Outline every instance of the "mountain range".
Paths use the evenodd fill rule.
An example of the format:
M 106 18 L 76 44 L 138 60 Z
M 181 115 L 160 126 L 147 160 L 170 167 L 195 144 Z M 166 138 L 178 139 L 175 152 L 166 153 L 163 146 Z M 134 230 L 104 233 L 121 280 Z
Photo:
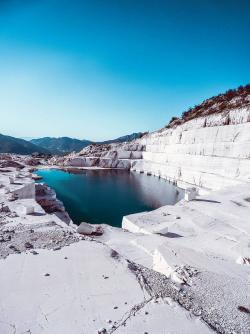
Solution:
M 36 152 L 41 153 L 47 154 L 51 152 L 50 151 L 44 147 L 40 147 L 30 142 L 23 139 L 13 137 L 0 134 L 0 153 L 8 153 L 27 154 L 31 154 Z
M 116 139 L 99 142 L 94 142 L 89 140 L 83 139 L 83 140 L 67 137 L 61 137 L 57 138 L 53 137 L 45 137 L 36 139 L 32 139 L 31 142 L 34 144 L 47 149 L 53 154 L 59 154 L 57 155 L 68 153 L 73 151 L 78 152 L 89 145 L 95 143 L 102 144 L 106 144 L 129 141 L 139 138 L 144 134 L 140 132 L 138 133 L 134 133 L 120 137 L 116 138 Z
M 83 140 L 67 137 L 61 137 L 57 138 L 51 137 L 44 137 L 42 138 L 32 139 L 30 142 L 40 147 L 46 148 L 53 154 L 59 154 L 57 155 L 68 153 L 74 151 L 78 152 L 79 151 L 85 147 L 91 144 L 92 142 L 88 140 Z
M 38 153 L 63 155 L 74 151 L 77 152 L 81 151 L 83 148 L 96 142 L 88 140 L 83 139 L 83 140 L 67 137 L 61 137 L 57 138 L 53 137 L 47 137 L 32 139 L 30 141 L 1 134 L 0 135 L 0 153 L 32 154 L 36 152 Z M 144 134 L 140 132 L 139 133 L 135 133 L 116 138 L 116 139 L 99 142 L 98 143 L 108 144 L 113 143 L 129 141 L 139 138 Z

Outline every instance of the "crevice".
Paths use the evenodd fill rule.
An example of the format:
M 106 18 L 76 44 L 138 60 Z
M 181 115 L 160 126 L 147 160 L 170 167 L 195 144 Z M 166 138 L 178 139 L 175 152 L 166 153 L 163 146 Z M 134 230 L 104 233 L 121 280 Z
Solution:
M 143 308 L 150 302 L 151 302 L 153 298 L 151 296 L 149 299 L 145 300 L 142 302 L 138 304 L 136 304 L 128 311 L 123 315 L 122 319 L 117 322 L 116 323 L 109 331 L 107 331 L 108 334 L 112 334 L 113 333 L 122 326 L 126 326 L 126 321 L 132 317 L 133 316 L 134 316 Z

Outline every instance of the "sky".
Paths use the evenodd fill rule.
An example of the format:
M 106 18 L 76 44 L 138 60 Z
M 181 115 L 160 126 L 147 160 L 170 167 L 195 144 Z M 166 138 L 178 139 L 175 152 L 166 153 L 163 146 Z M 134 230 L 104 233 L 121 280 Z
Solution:
M 250 82 L 250 1 L 212 0 L 177 0 L 173 1 L 145 0 L 0 0 L 0 133 L 18 137 L 70 136 L 76 138 L 94 140 L 104 140 L 139 131 L 153 131 L 163 127 L 174 116 L 179 116 L 187 109 L 214 95 Z

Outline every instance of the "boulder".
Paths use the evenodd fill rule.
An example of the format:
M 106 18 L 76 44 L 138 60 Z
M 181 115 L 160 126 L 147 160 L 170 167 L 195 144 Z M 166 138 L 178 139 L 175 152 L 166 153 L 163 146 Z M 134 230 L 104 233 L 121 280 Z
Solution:
M 27 165 L 32 166 L 36 166 L 40 164 L 40 163 L 39 159 L 33 158 L 29 159 L 28 158 L 25 162 Z
M 99 235 L 103 234 L 103 230 L 101 226 L 98 226 L 86 223 L 87 222 L 83 222 L 78 226 L 77 231 L 78 233 L 86 235 Z
M 78 226 L 77 231 L 78 233 L 82 234 L 91 235 L 93 232 L 94 234 L 95 228 L 93 225 L 83 222 Z
M 9 206 L 5 205 L 7 204 L 1 203 L 0 204 L 0 212 L 2 212 L 9 213 L 10 211 Z
M 14 184 L 16 179 L 14 178 L 16 177 L 11 177 L 13 176 L 9 177 L 9 184 Z
M 185 194 L 184 197 L 186 201 L 190 201 L 196 198 L 197 194 L 197 192 L 196 188 L 188 188 L 185 190 Z
M 31 177 L 33 180 L 41 180 L 43 177 L 36 174 L 32 174 Z
M 34 206 L 30 205 L 19 205 L 16 209 L 16 213 L 20 216 L 24 216 L 26 215 L 33 214 L 34 212 Z

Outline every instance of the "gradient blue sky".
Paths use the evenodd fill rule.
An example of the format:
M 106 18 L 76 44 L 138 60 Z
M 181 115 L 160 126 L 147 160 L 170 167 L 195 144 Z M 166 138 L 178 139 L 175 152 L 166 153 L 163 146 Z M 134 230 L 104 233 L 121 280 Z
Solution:
M 69 136 L 94 140 L 103 140 L 138 131 L 151 131 L 163 127 L 171 117 L 211 96 L 232 88 L 249 83 L 250 67 L 250 1 L 212 0 L 169 1 L 145 0 L 91 0 L 87 1 L 65 0 L 0 0 L 0 132 L 19 137 Z

